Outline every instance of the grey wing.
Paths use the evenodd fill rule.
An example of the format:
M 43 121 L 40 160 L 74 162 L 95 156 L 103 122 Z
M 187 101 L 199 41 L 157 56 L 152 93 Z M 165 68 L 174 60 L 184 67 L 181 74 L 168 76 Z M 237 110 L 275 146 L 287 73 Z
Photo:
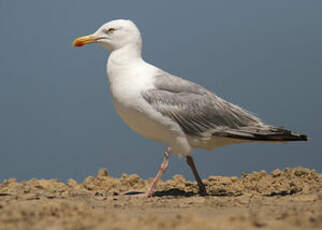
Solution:
M 208 137 L 213 135 L 226 136 L 236 135 L 236 132 L 247 127 L 257 127 L 262 126 L 261 121 L 256 117 L 246 112 L 242 109 L 224 100 L 197 84 L 169 74 L 162 73 L 156 77 L 155 85 L 155 89 L 151 89 L 143 92 L 142 95 L 145 99 L 150 104 L 159 112 L 177 122 L 185 133 L 193 136 Z M 245 133 L 246 136 L 250 134 Z M 233 134 L 228 133 L 233 132 Z
M 260 121 L 260 119 L 239 107 L 224 100 L 197 84 L 169 74 L 160 70 L 160 74 L 155 77 L 155 88 L 143 92 L 142 96 L 151 106 L 162 114 L 177 122 L 186 134 L 206 138 L 213 136 L 219 136 L 246 140 L 265 141 L 298 141 L 307 140 L 307 136 L 294 133 L 286 129 L 266 125 Z

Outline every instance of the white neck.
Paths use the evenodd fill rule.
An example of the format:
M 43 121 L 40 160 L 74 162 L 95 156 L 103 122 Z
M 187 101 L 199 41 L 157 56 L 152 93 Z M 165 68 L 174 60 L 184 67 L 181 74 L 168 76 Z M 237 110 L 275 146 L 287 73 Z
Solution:
M 126 64 L 130 59 L 131 61 L 134 59 L 141 58 L 141 46 L 139 46 L 136 44 L 129 44 L 121 48 L 111 51 L 111 53 L 109 57 L 109 61 L 110 60 L 117 63 L 118 64 Z
M 107 73 L 109 81 L 118 76 L 115 76 L 125 71 L 132 65 L 135 63 L 143 61 L 141 54 L 141 47 L 136 44 L 129 44 L 121 48 L 113 50 L 110 55 L 107 62 Z

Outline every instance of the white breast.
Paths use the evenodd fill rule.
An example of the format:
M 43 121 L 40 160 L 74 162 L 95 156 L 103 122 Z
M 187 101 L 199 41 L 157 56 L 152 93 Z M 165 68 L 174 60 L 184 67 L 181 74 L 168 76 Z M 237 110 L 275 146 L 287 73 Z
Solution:
M 141 59 L 126 65 L 119 65 L 109 61 L 108 64 L 108 77 L 110 84 L 110 90 L 114 105 L 117 112 L 127 125 L 131 127 L 136 132 L 146 137 L 166 144 L 174 154 L 185 155 L 189 155 L 191 151 L 191 147 L 186 138 L 186 137 L 177 123 L 173 122 L 170 118 L 163 116 L 150 105 L 142 96 L 142 92 L 154 88 L 154 74 L 157 68 L 146 63 Z
M 108 76 L 110 83 L 110 90 L 114 105 L 117 112 L 125 122 L 129 126 L 138 133 L 148 138 L 158 141 L 165 141 L 165 138 L 170 134 L 166 126 L 166 122 L 162 122 L 162 118 L 157 116 L 161 116 L 158 112 L 151 110 L 153 109 L 145 100 L 142 96 L 142 91 L 153 88 L 153 81 L 152 74 L 149 74 L 149 67 L 144 65 L 145 64 L 139 62 L 134 65 L 128 65 L 127 68 L 123 68 L 116 70 L 113 68 L 108 68 Z

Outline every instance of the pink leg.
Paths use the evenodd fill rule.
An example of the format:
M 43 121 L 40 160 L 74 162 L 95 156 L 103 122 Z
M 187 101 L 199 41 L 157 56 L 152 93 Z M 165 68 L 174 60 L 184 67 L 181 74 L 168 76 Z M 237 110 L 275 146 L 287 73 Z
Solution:
M 157 184 L 166 170 L 167 170 L 168 166 L 169 157 L 167 152 L 164 153 L 164 158 L 159 171 L 153 180 L 151 185 L 147 192 L 140 194 L 130 195 L 136 197 L 140 197 L 145 198 L 152 197 L 155 187 L 156 189 Z
M 191 156 L 187 156 L 186 159 L 187 164 L 189 165 L 192 170 L 194 176 L 197 182 L 199 189 L 199 194 L 203 196 L 207 195 L 206 189 L 205 186 L 202 181 L 195 166 L 193 159 Z

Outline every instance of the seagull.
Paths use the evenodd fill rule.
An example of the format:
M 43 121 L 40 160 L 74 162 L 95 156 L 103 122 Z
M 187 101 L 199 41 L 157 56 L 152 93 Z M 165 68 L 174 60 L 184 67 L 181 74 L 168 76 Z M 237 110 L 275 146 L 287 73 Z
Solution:
M 209 150 L 231 144 L 251 142 L 262 142 L 285 143 L 291 141 L 307 141 L 307 136 L 298 134 L 282 128 L 265 124 L 258 118 L 240 107 L 228 102 L 200 85 L 168 73 L 159 68 L 144 61 L 141 54 L 142 50 L 142 40 L 140 32 L 136 25 L 130 20 L 118 19 L 107 22 L 92 34 L 75 39 L 72 44 L 77 47 L 93 43 L 99 44 L 105 47 L 110 53 L 107 63 L 107 75 L 111 95 L 115 109 L 125 123 L 135 131 L 145 137 L 165 144 L 166 148 L 162 164 L 149 189 L 145 193 L 135 194 L 140 197 L 149 197 L 153 195 L 158 182 L 168 167 L 169 154 L 185 157 L 187 163 L 190 167 L 197 182 L 200 195 L 207 195 L 206 189 L 200 177 L 192 157 L 193 149 L 198 148 Z

